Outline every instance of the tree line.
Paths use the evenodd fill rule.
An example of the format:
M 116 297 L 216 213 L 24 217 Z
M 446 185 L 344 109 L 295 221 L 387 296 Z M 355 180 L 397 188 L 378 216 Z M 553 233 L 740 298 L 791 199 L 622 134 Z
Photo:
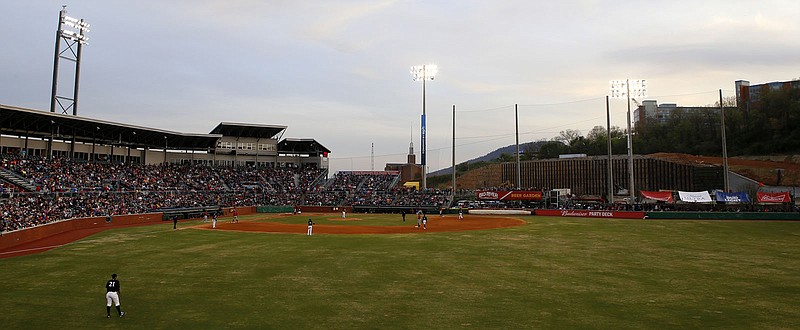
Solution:
M 735 98 L 723 99 L 727 151 L 729 156 L 746 155 L 750 156 L 783 154 L 800 152 L 800 88 L 784 88 L 772 90 L 766 88 L 761 91 L 758 105 L 741 109 L 735 107 Z M 684 109 L 678 108 L 663 122 L 649 118 L 638 122 L 633 130 L 632 139 L 633 149 L 636 154 L 646 154 L 662 152 L 714 156 L 720 156 L 722 152 L 722 119 L 718 103 L 702 108 Z M 538 150 L 526 150 L 527 157 L 541 159 L 556 158 L 561 154 L 573 154 L 604 155 L 608 154 L 607 131 L 604 126 L 596 126 L 584 136 L 577 130 L 564 130 L 558 136 L 540 145 Z M 612 154 L 627 154 L 627 143 L 626 130 L 612 125 L 611 130 Z

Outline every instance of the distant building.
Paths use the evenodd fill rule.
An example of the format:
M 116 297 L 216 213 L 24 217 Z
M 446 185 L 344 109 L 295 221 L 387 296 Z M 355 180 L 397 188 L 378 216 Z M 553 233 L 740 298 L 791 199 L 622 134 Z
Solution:
M 388 163 L 384 166 L 386 171 L 400 171 L 400 182 L 404 183 L 410 181 L 421 180 L 422 172 L 422 166 L 417 164 L 416 163 L 416 158 L 413 147 L 413 142 L 411 142 L 410 145 L 406 163 Z
M 772 82 L 761 84 L 751 85 L 749 81 L 743 80 L 738 80 L 735 82 L 736 92 L 736 100 L 738 108 L 743 111 L 748 111 L 752 109 L 759 109 L 762 105 L 762 96 L 766 91 L 793 88 L 800 88 L 800 80 L 796 80 L 779 82 Z
M 706 111 L 719 111 L 718 107 L 695 106 L 691 107 L 679 106 L 674 103 L 667 103 L 657 104 L 657 100 L 645 100 L 634 111 L 633 117 L 634 126 L 638 126 L 639 122 L 647 122 L 663 124 L 668 122 L 672 116 L 677 111 L 687 112 Z M 732 108 L 725 108 L 731 110 L 735 110 Z

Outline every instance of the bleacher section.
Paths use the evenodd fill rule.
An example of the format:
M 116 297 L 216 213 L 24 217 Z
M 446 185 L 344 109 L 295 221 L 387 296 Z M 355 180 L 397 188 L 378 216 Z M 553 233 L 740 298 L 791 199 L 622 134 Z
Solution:
M 4 173 L 0 194 L 0 229 L 6 232 L 70 218 L 162 212 L 167 216 L 190 217 L 207 211 L 233 206 L 352 206 L 363 211 L 420 208 L 432 210 L 448 206 L 451 201 L 447 193 L 435 190 L 419 192 L 398 186 L 399 173 L 390 171 L 341 172 L 326 181 L 327 170 L 244 166 L 236 167 L 223 167 L 183 164 L 165 164 L 153 165 L 89 162 L 61 158 L 49 159 L 32 157 L 22 158 L 6 156 L 0 159 L 0 172 Z M 18 178 L 13 182 L 5 176 Z

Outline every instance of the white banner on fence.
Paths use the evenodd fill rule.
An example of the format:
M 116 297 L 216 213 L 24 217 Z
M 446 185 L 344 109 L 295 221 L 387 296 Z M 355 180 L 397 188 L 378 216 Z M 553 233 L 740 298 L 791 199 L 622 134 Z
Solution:
M 706 191 L 693 192 L 689 192 L 679 191 L 678 193 L 681 201 L 697 203 L 711 203 L 712 201 L 710 194 Z

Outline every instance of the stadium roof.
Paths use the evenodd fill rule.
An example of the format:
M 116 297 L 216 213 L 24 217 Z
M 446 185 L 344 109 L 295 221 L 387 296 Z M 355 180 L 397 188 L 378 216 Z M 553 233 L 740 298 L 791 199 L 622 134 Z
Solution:
M 278 143 L 278 150 L 281 152 L 288 152 L 305 154 L 318 155 L 322 153 L 326 154 L 331 151 L 312 138 L 307 138 L 303 139 L 299 138 L 286 138 Z
M 75 138 L 77 142 L 109 144 L 143 148 L 164 148 L 166 143 L 167 149 L 195 150 L 204 150 L 215 147 L 217 142 L 221 135 L 217 134 L 202 134 L 184 133 L 125 124 L 72 115 L 22 108 L 0 104 L 0 134 L 27 136 L 38 138 L 48 138 L 52 136 L 56 139 L 63 140 Z
M 288 126 L 276 125 L 267 125 L 240 123 L 222 122 L 209 133 L 214 134 L 221 134 L 225 136 L 245 137 L 254 138 L 279 139 L 283 134 L 287 127 Z

